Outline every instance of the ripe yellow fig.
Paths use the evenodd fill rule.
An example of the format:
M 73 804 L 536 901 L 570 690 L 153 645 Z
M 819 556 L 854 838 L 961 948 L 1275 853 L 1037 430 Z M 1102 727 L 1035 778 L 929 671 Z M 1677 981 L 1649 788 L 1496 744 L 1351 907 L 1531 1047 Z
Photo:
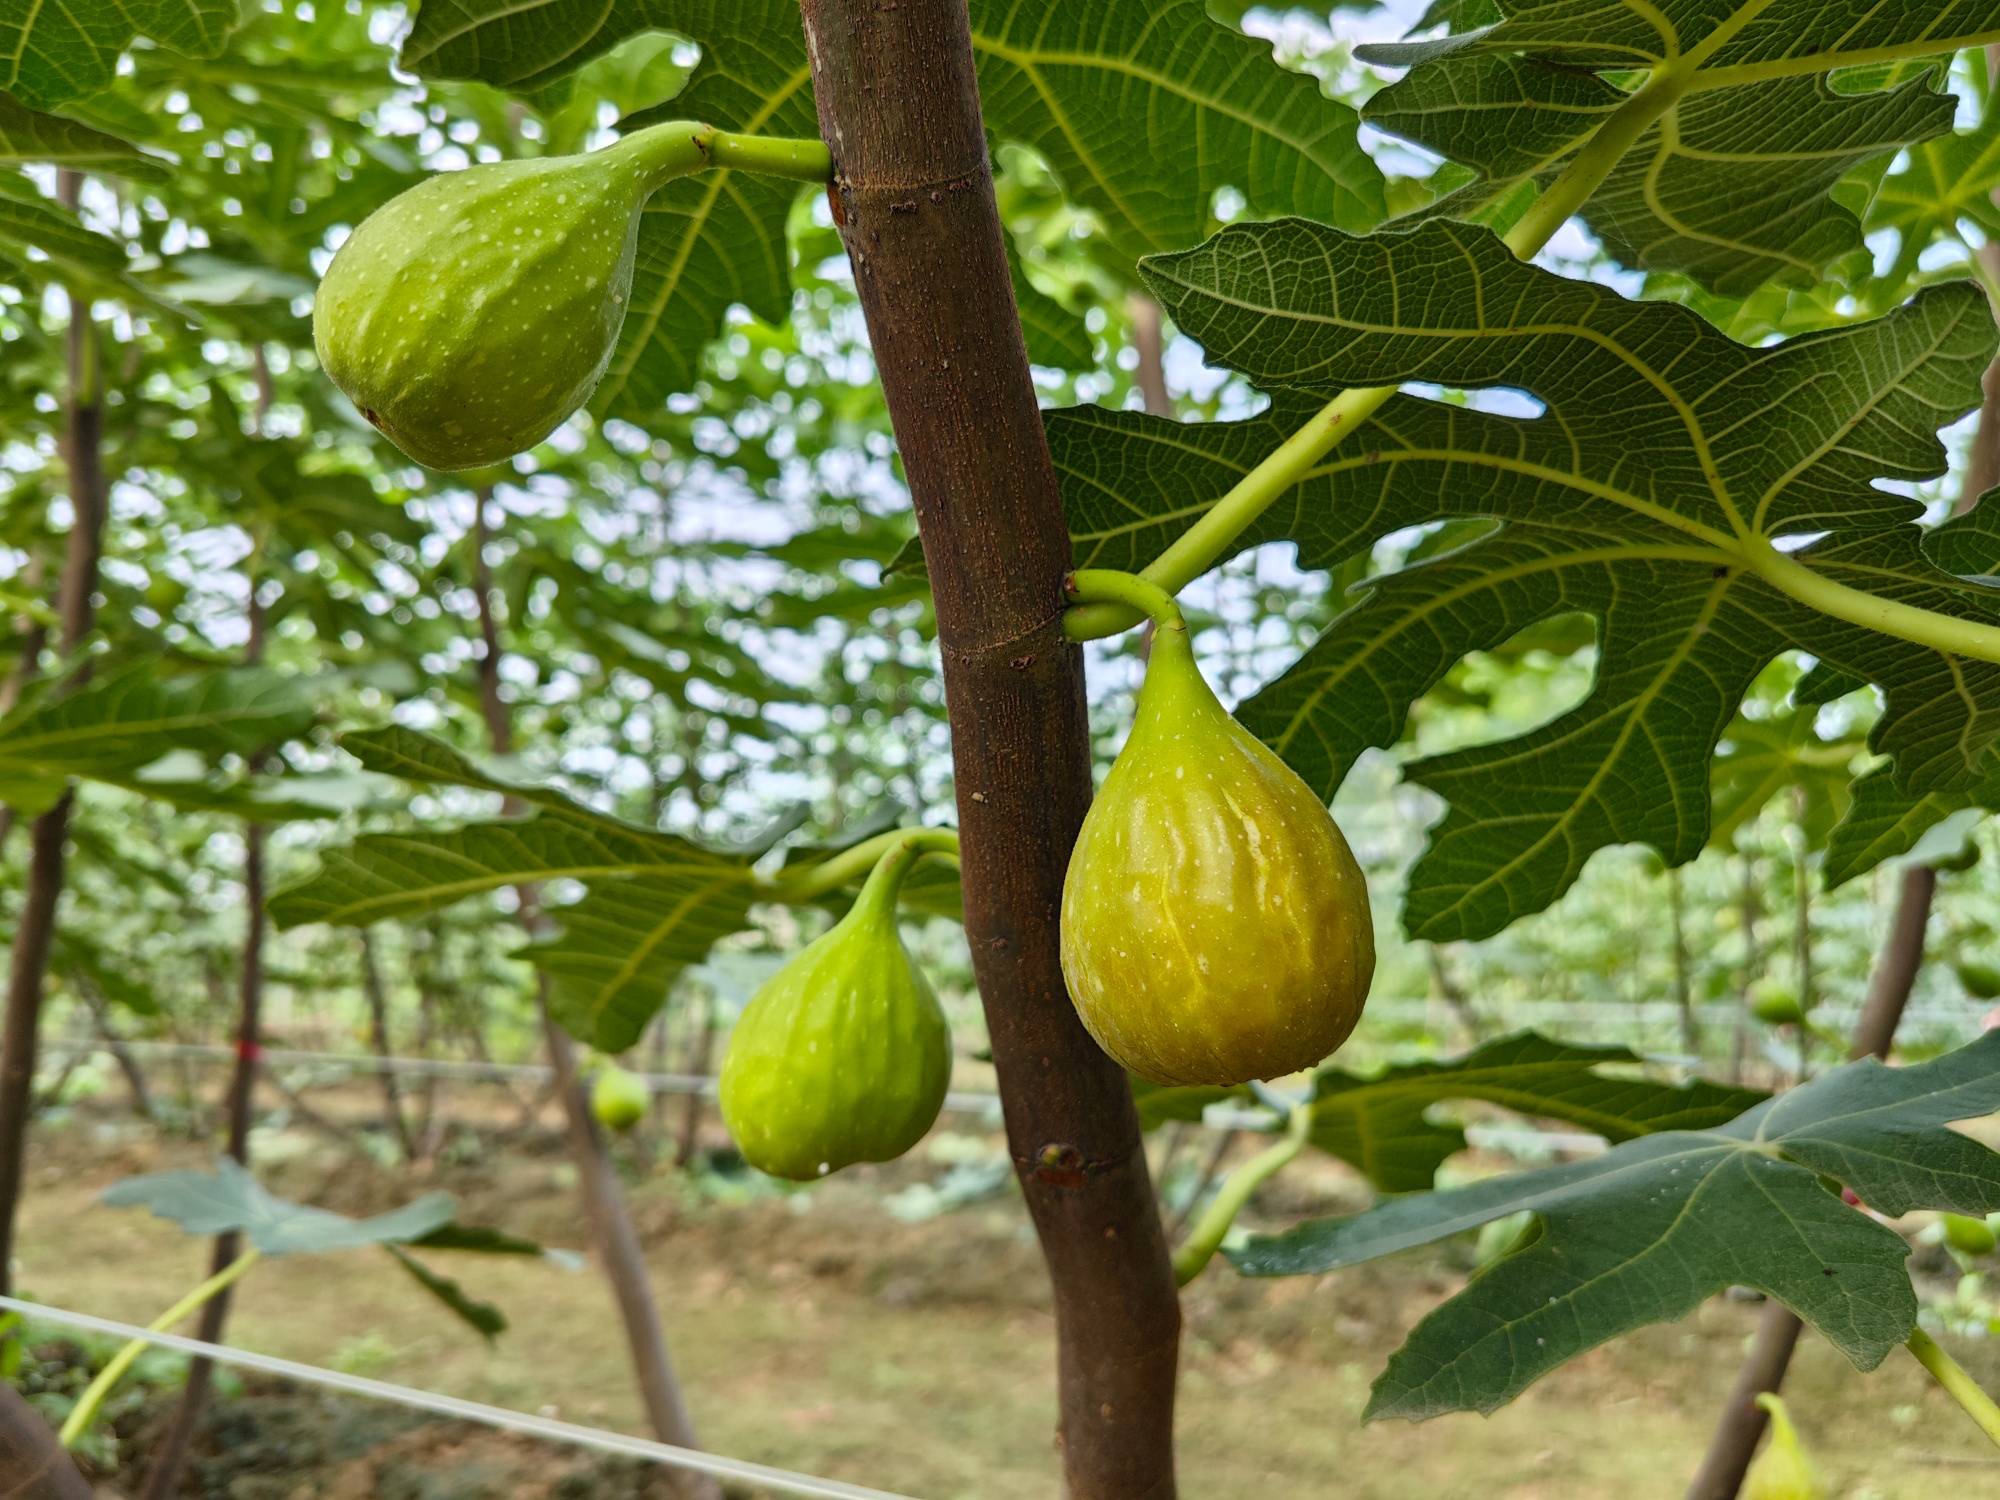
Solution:
M 594 1116 L 606 1127 L 620 1131 L 628 1130 L 643 1118 L 651 1099 L 650 1090 L 638 1076 L 607 1060 L 597 1068 L 593 1082 L 591 1100 Z
M 612 359 L 630 298 L 642 206 L 667 181 L 717 165 L 810 180 L 827 175 L 827 153 L 821 143 L 732 136 L 693 121 L 651 126 L 589 155 L 491 163 L 437 175 L 395 198 L 367 218 L 340 248 L 319 287 L 314 306 L 315 344 L 322 367 L 361 412 L 409 456 L 436 469 L 463 470 L 501 462 L 539 442 L 589 398 Z
M 1741 1495 L 1743 1500 L 1820 1500 L 1825 1492 L 1803 1449 L 1783 1399 L 1769 1392 L 1757 1396 L 1757 1403 L 1771 1415 L 1771 1440 L 1747 1471 Z
M 919 856 L 945 835 L 914 833 L 881 856 L 849 914 L 789 962 L 755 994 L 733 1030 L 718 1082 L 722 1116 L 748 1163 L 771 1175 L 810 1181 L 858 1161 L 886 1161 L 901 1155 L 927 1133 L 942 1106 L 951 1072 L 950 1032 L 935 994 L 902 945 L 896 923 L 897 898 L 904 876 Z
M 1068 867 L 1061 907 L 1061 965 L 1079 1014 L 1098 1044 L 1127 1069 L 1161 1085 L 1230 1085 L 1289 1074 L 1318 1064 L 1350 1035 L 1360 1016 L 1375 966 L 1372 924 L 1365 878 L 1325 806 L 1290 768 L 1228 715 L 1200 675 L 1181 613 L 1166 594 L 1128 575 L 1084 571 L 1076 574 L 1072 598 L 1141 604 L 1158 627 L 1131 734 L 1084 821 Z

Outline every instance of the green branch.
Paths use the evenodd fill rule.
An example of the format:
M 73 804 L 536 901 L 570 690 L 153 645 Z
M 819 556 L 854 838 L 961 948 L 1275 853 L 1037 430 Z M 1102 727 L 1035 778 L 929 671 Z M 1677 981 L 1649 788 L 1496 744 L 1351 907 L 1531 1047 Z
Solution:
M 1308 1143 L 1314 1116 L 1314 1104 L 1305 1101 L 1291 1106 L 1284 1138 L 1230 1173 L 1172 1260 L 1177 1286 L 1185 1286 L 1198 1276 L 1211 1261 L 1240 1212 L 1257 1188 L 1296 1158 Z
M 84 1391 L 59 1431 L 59 1441 L 65 1449 L 72 1448 L 87 1431 L 110 1392 L 149 1343 L 144 1339 L 133 1339 L 124 1344 Z M 262 1252 L 253 1246 L 222 1270 L 209 1278 L 147 1326 L 150 1332 L 164 1332 L 233 1284 L 239 1277 L 262 1258 Z
M 1913 1330 L 1905 1344 L 1918 1361 L 1972 1418 L 1991 1441 L 2000 1446 L 2000 1406 L 1920 1327 Z
M 826 183 L 832 175 L 830 150 L 819 140 L 753 136 L 721 131 L 700 121 L 667 121 L 640 130 L 607 148 L 644 162 L 654 191 L 673 180 L 717 167 L 816 183 Z

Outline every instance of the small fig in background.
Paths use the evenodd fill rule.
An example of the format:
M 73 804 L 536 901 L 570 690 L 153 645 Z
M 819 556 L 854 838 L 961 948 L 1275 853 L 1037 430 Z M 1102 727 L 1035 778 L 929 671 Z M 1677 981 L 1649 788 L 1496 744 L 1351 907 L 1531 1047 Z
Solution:
M 651 1093 L 645 1082 L 636 1075 L 608 1060 L 597 1068 L 592 1086 L 591 1101 L 593 1113 L 599 1122 L 608 1128 L 622 1132 L 636 1125 L 644 1116 L 651 1102 Z
M 1775 1026 L 1803 1024 L 1806 1018 L 1795 990 L 1779 981 L 1764 979 L 1756 982 L 1751 988 L 1751 1009 L 1754 1016 L 1764 1024 Z
M 757 990 L 732 1032 L 719 1080 L 720 1112 L 748 1163 L 769 1174 L 801 1181 L 817 1179 L 858 1161 L 891 1161 L 927 1134 L 943 1105 L 952 1067 L 948 1025 L 930 984 L 909 958 L 898 933 L 895 908 L 903 877 L 922 849 L 906 843 L 883 855 L 850 912 Z
M 1770 1414 L 1771 1438 L 1747 1471 L 1740 1500 L 1822 1500 L 1825 1491 L 1802 1446 L 1783 1399 L 1770 1392 L 1758 1395 L 1756 1403 Z
M 1346 1040 L 1360 1018 L 1376 961 L 1366 880 L 1325 805 L 1287 765 L 1228 715 L 1200 674 L 1184 621 L 1168 596 L 1141 584 L 1152 595 L 1156 632 L 1131 734 L 1084 820 L 1067 872 L 1061 906 L 1061 965 L 1079 1015 L 1101 1047 L 1128 1070 L 1161 1085 L 1233 1085 L 1314 1067 Z M 1076 576 L 1080 598 L 1105 577 L 1087 571 Z
M 1982 1256 L 1992 1253 L 2000 1242 L 1990 1224 L 1984 1219 L 1950 1213 L 1945 1213 L 1942 1217 L 1945 1244 L 1967 1256 Z
M 642 206 L 664 182 L 705 166 L 696 124 L 673 122 L 644 130 L 589 155 L 494 163 L 437 175 L 395 198 L 364 220 L 336 254 L 314 298 L 314 340 L 322 367 L 361 412 L 411 458 L 437 469 L 461 470 L 500 462 L 538 443 L 590 397 L 612 358 L 629 300 Z
M 1960 983 L 1971 998 L 1986 1000 L 2000 998 L 2000 969 L 1991 964 L 1970 960 L 1960 960 L 1952 966 Z

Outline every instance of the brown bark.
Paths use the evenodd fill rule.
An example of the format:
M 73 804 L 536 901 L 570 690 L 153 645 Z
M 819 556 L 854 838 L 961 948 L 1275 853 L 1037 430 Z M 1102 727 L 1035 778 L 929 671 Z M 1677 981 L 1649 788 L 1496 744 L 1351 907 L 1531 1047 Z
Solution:
M 256 1082 L 262 1065 L 261 1014 L 264 989 L 264 949 L 269 924 L 265 910 L 267 827 L 250 821 L 244 825 L 244 893 L 245 935 L 240 959 L 236 1053 L 227 1096 L 228 1155 L 246 1167 Z M 145 1500 L 168 1500 L 176 1493 L 187 1453 L 201 1422 L 213 1376 L 212 1361 L 198 1356 L 192 1360 L 173 1421 L 155 1449 L 144 1492 Z M 244 655 L 246 665 L 260 665 L 265 651 L 266 615 L 260 596 L 260 546 L 255 545 L 245 562 L 248 632 Z M 221 1343 L 234 1290 L 228 1287 L 203 1305 L 197 1336 L 206 1343 Z M 211 1275 L 224 1271 L 242 1253 L 241 1236 L 232 1230 L 216 1237 L 211 1264 Z M 261 381 L 257 417 L 259 431 L 268 406 L 268 383 Z M 266 752 L 252 756 L 253 770 L 265 762 Z
M 1092 792 L 1081 652 L 1062 637 L 1062 589 L 1071 553 L 1013 301 L 978 100 L 965 0 L 805 0 L 803 12 L 821 127 L 834 159 L 833 208 L 851 263 L 914 503 L 936 606 L 956 770 L 966 930 L 985 1008 L 1012 1152 L 1051 1272 L 1057 1311 L 1062 1459 L 1072 1500 L 1173 1495 L 1172 1419 L 1180 1313 L 1126 1077 L 1087 1037 L 1068 998 L 1058 962 L 1057 911 L 1067 858 Z
M 56 914 L 64 882 L 64 855 L 73 793 L 68 792 L 34 822 L 26 899 L 12 942 L 4 1023 L 0 1023 L 0 1291 L 11 1291 L 13 1240 L 32 1110 L 39 1023 Z M 68 386 L 62 447 L 73 514 L 56 598 L 63 657 L 72 657 L 92 630 L 108 492 L 102 459 L 103 405 L 98 334 L 84 298 L 73 295 L 66 344 Z M 58 197 L 72 207 L 80 191 L 81 176 L 66 170 L 58 173 Z
M 716 1026 L 716 1012 L 713 1000 L 705 997 L 698 1002 L 700 1009 L 698 1026 L 692 1039 L 684 1071 L 695 1076 L 706 1076 L 710 1065 Z M 700 1130 L 706 1102 L 703 1093 L 696 1088 L 685 1096 L 675 1158 L 676 1167 L 684 1169 L 690 1165 L 699 1146 Z
M 661 1441 L 687 1448 L 701 1447 L 666 1344 L 638 1236 L 584 1088 L 576 1076 L 571 1042 L 549 1014 L 547 975 L 538 975 L 538 1004 L 586 1212 L 604 1270 L 618 1304 L 636 1376 L 651 1425 Z M 492 606 L 492 580 L 485 556 L 485 508 L 492 492 L 485 488 L 476 493 L 471 572 L 484 651 L 478 666 L 480 700 L 494 751 L 509 754 L 513 746 L 511 715 L 498 690 L 499 630 Z M 675 1470 L 673 1480 L 684 1500 L 721 1500 L 720 1484 L 711 1476 Z M 538 902 L 532 887 L 518 888 L 523 919 L 533 929 Z
M 263 949 L 267 926 L 265 915 L 265 827 L 256 823 L 245 827 L 245 908 L 247 923 L 242 958 L 235 1060 L 227 1099 L 228 1155 L 246 1166 L 254 1090 L 261 1057 L 261 1008 L 264 988 Z M 201 1420 L 212 1381 L 213 1367 L 208 1358 L 193 1358 L 174 1419 L 155 1450 L 143 1500 L 169 1500 L 177 1493 L 182 1468 Z M 209 1343 L 221 1343 L 234 1288 L 224 1290 L 203 1306 L 196 1338 Z M 216 1237 L 209 1274 L 225 1270 L 242 1251 L 240 1236 L 232 1231 Z
M 1687 1500 L 1734 1500 L 1769 1419 L 1755 1397 L 1780 1388 L 1803 1324 L 1796 1315 L 1775 1300 L 1767 1302 L 1757 1335 L 1728 1398 L 1706 1457 L 1687 1493 Z M 1886 1057 L 1920 969 L 1937 873 L 1928 866 L 1912 865 L 1903 871 L 1897 906 L 1850 1046 L 1850 1058 Z
M 37 1412 L 11 1385 L 0 1381 L 0 1500 L 91 1500 L 92 1490 L 59 1444 L 56 1434 Z

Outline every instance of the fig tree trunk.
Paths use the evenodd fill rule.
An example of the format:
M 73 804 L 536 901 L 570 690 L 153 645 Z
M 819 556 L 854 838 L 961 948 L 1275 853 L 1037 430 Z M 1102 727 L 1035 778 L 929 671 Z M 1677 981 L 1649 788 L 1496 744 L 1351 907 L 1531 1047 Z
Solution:
M 0 1500 L 90 1500 L 93 1493 L 40 1413 L 6 1382 L 0 1380 Z
M 988 1023 L 1012 1153 L 1053 1279 L 1059 1338 L 1060 1434 L 1068 1493 L 1076 1500 L 1132 1500 L 1173 1495 L 1172 1416 L 1180 1314 L 1128 1083 L 1079 1023 L 1059 969 L 1057 915 L 1066 863 L 1092 793 L 1081 652 L 1062 637 L 1062 581 L 1072 558 L 1012 293 L 982 124 L 965 0 L 804 0 L 803 13 L 822 132 L 834 159 L 831 205 L 849 255 L 914 504 L 934 594 L 955 763 L 967 935 Z

